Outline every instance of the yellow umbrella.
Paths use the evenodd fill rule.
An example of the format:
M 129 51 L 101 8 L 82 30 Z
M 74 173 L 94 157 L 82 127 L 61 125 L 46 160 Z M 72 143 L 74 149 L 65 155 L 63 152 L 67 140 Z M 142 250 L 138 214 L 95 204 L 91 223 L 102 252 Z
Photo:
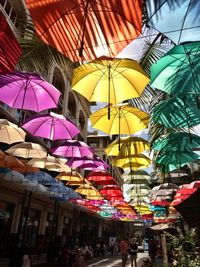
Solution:
M 129 59 L 125 59 L 111 58 L 104 57 L 98 59 L 82 65 L 74 69 L 73 73 L 72 88 L 77 92 L 81 94 L 91 102 L 95 101 L 106 102 L 114 104 L 118 103 L 131 98 L 138 97 L 142 94 L 143 90 L 150 80 L 147 75 L 136 61 Z
M 13 146 L 6 150 L 6 154 L 7 153 L 14 156 L 25 158 L 43 158 L 47 156 L 47 152 L 45 148 L 38 144 L 29 142 L 22 142 L 24 143 L 17 144 Z
M 90 117 L 91 123 L 92 123 L 92 127 L 100 130 L 110 135 L 119 134 L 127 134 L 129 135 L 136 132 L 141 130 L 147 128 L 149 120 L 149 116 L 147 113 L 140 110 L 132 106 L 125 104 L 121 104 L 119 105 L 111 106 L 111 114 L 110 121 L 107 116 L 108 114 L 107 108 L 105 107 L 93 113 Z
M 28 163 L 30 166 L 38 168 L 47 169 L 50 171 L 61 172 L 69 172 L 71 170 L 68 166 L 63 163 L 67 161 L 59 158 L 57 158 L 50 156 L 43 158 L 39 158 L 31 159 Z
M 88 184 L 85 184 L 80 186 L 74 191 L 82 195 L 89 196 L 94 196 L 99 195 L 99 194 L 98 190 L 94 187 Z
M 150 150 L 150 146 L 149 142 L 142 138 L 138 137 L 132 137 L 128 136 L 130 137 L 123 137 L 112 142 L 105 150 L 106 154 L 109 156 L 128 156 L 136 154 L 139 154 L 146 150 Z
M 11 144 L 19 142 L 23 142 L 25 139 L 25 137 L 26 133 L 20 128 L 15 124 L 5 119 L 0 119 L 0 142 L 4 143 Z
M 75 171 L 70 171 L 72 172 L 64 172 L 60 173 L 57 177 L 56 175 L 56 178 L 62 181 L 71 181 L 79 179 L 83 179 L 83 178 L 79 173 Z
M 103 196 L 99 195 L 101 194 L 98 194 L 94 195 L 90 195 L 92 196 L 88 195 L 87 194 L 86 199 L 91 200 L 103 200 L 104 199 Z
M 141 154 L 130 156 L 121 157 L 117 157 L 112 161 L 112 165 L 116 167 L 120 167 L 123 168 L 123 166 L 127 166 L 130 165 L 130 169 L 132 165 L 131 165 L 132 163 L 135 164 L 135 167 L 136 169 L 138 164 L 139 168 L 143 167 L 141 166 L 146 167 L 150 165 L 151 161 L 149 158 L 142 154 Z

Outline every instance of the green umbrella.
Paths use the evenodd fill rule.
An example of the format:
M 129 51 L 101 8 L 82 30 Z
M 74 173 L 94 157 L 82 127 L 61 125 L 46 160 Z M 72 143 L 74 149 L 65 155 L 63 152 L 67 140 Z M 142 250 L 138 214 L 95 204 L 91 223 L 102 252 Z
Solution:
M 195 93 L 200 93 L 200 78 L 199 74 L 200 70 L 200 42 L 188 42 L 190 43 L 185 43 L 178 45 L 173 48 L 167 53 L 151 67 L 151 86 L 155 88 L 159 89 L 171 95 L 176 95 L 182 93 L 186 93 L 190 92 Z
M 200 159 L 199 155 L 195 154 L 194 152 L 188 151 L 176 151 L 171 153 L 167 152 L 160 152 L 157 156 L 155 160 L 155 162 L 159 165 L 162 172 L 170 172 L 183 166 L 187 163 L 189 163 L 197 160 Z
M 178 151 L 183 151 L 187 150 L 189 151 L 195 148 L 200 147 L 200 137 L 194 134 L 192 134 L 185 132 L 171 132 L 171 133 L 164 135 L 158 139 L 153 143 L 152 148 L 157 151 L 163 151 L 167 152 Z
M 184 97 L 173 97 L 169 99 L 163 101 L 154 107 L 152 115 L 152 120 L 162 125 L 167 128 L 171 128 L 184 127 L 188 128 L 188 129 L 199 124 L 200 124 L 200 109 L 197 108 L 195 97 L 191 94 Z

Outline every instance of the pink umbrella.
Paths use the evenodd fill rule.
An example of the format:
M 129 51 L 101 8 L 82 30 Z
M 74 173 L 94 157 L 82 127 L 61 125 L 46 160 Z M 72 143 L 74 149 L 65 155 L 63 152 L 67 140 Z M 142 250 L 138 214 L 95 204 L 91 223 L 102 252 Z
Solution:
M 43 114 L 38 116 L 38 115 L 31 117 L 26 123 L 22 125 L 22 128 L 28 131 L 29 132 L 34 136 L 36 136 L 44 138 L 51 140 L 56 140 L 71 139 L 80 132 L 78 128 L 69 120 L 67 119 L 62 115 L 51 112 L 50 114 Z
M 85 143 L 81 141 L 73 140 L 67 140 L 62 144 L 52 148 L 51 151 L 52 154 L 55 155 L 67 158 L 76 157 L 81 158 L 79 157 L 92 156 L 93 154 L 93 152 L 91 148 Z
M 52 108 L 56 108 L 58 104 L 59 98 L 61 94 L 55 87 L 46 81 L 41 77 L 37 74 L 32 73 L 18 72 L 16 71 L 9 74 L 0 75 L 0 101 L 7 104 L 12 108 L 27 110 L 31 110 L 37 112 Z
M 74 168 L 81 168 L 87 170 L 95 170 L 93 169 L 101 170 L 105 170 L 109 167 L 106 162 L 105 162 L 100 158 L 95 155 L 94 156 L 78 158 L 76 157 L 69 159 L 66 164 L 71 167 Z

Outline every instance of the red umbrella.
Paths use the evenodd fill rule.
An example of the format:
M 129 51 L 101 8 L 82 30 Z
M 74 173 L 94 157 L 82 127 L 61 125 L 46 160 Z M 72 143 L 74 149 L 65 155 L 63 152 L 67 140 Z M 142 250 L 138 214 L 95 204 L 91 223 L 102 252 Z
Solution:
M 134 0 L 81 0 L 65 1 L 39 0 L 35 1 L 31 0 L 26 0 L 27 5 L 34 23 L 37 33 L 42 40 L 49 45 L 55 48 L 73 61 L 86 60 L 86 61 L 94 59 L 102 55 L 115 56 L 141 33 L 142 17 L 142 0 L 132 1 Z
M 97 172 L 90 172 L 86 178 L 88 181 L 96 183 L 94 184 L 96 185 L 116 185 L 117 183 L 114 179 L 108 172 L 99 171 Z
M 169 206 L 170 202 L 165 199 L 159 198 L 157 198 L 151 202 L 152 205 L 159 206 Z
M 103 186 L 101 190 L 100 189 L 100 194 L 106 197 L 122 197 L 123 195 L 120 187 L 115 185 L 106 185 L 108 186 Z
M 14 35 L 5 18 L 1 11 L 0 14 L 0 73 L 8 73 L 13 71 L 22 53 L 22 49 L 20 48 L 19 44 Z

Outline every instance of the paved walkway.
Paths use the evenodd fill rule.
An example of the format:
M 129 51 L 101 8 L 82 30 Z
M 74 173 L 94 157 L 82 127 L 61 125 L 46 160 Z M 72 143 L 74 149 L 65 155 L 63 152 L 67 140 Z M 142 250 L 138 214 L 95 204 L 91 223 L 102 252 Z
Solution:
M 114 256 L 116 257 L 112 257 L 101 259 L 91 264 L 87 266 L 89 267 L 121 267 L 121 260 L 120 256 Z M 148 253 L 138 253 L 137 264 L 138 262 L 137 267 L 142 267 L 143 262 L 143 258 L 144 259 L 148 258 Z M 127 265 L 126 267 L 130 267 L 130 260 L 128 260 Z

